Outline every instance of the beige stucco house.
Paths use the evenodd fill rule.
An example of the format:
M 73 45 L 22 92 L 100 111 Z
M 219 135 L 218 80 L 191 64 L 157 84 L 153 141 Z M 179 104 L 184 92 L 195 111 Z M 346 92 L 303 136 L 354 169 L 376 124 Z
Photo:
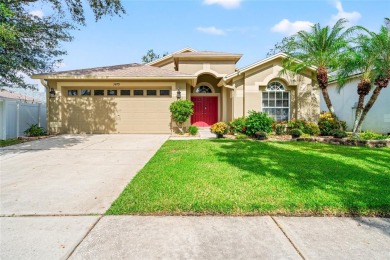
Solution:
M 228 121 L 247 114 L 251 110 L 267 112 L 278 121 L 295 119 L 317 120 L 320 112 L 319 88 L 314 84 L 313 72 L 314 68 L 295 76 L 279 74 L 285 54 L 278 54 L 239 69 L 235 66 L 242 55 L 229 53 L 201 51 L 186 48 L 147 64 L 129 64 L 34 75 L 33 78 L 38 79 L 47 87 L 47 114 L 48 130 L 53 133 L 170 133 L 175 124 L 171 122 L 169 105 L 179 97 L 194 101 L 194 114 L 188 124 L 207 126 L 219 121 Z

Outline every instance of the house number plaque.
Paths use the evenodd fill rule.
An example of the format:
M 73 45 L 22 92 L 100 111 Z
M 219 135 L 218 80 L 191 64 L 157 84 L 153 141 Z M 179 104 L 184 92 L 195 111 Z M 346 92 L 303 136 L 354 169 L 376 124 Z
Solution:
M 116 86 L 120 86 L 120 83 L 113 83 L 114 88 Z

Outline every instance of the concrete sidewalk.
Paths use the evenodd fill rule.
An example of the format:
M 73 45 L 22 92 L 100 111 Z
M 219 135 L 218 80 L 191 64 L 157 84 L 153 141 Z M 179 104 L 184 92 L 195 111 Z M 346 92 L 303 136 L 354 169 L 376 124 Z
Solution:
M 25 218 L 1 218 L 1 259 L 167 259 L 390 259 L 390 218 L 343 218 L 321 217 L 221 217 L 206 216 L 201 217 L 151 216 L 74 216 L 72 217 L 31 217 L 31 221 Z M 22 221 L 29 222 L 25 225 L 19 225 Z

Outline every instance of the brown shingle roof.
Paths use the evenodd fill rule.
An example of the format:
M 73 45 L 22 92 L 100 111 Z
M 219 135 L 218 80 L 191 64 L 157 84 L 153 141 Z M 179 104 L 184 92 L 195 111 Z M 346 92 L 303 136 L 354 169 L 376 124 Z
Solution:
M 176 71 L 164 69 L 152 66 L 134 63 L 130 63 L 132 64 L 127 64 L 111 66 L 91 68 L 85 69 L 64 71 L 60 72 L 56 72 L 44 74 L 39 74 L 33 75 L 33 78 L 67 78 L 92 77 L 103 78 L 194 78 L 195 76 L 188 74 Z
M 188 52 L 175 54 L 172 56 L 177 57 L 206 57 L 211 56 L 209 57 L 221 56 L 225 57 L 228 56 L 237 57 L 241 57 L 242 55 L 243 54 L 238 54 L 222 52 L 204 51 L 196 51 L 192 52 Z

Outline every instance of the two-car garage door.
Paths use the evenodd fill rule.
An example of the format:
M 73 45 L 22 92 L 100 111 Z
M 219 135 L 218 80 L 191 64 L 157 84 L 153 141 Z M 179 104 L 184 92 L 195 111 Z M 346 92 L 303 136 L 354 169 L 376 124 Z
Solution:
M 171 119 L 169 109 L 170 104 L 173 100 L 171 90 L 169 89 L 143 89 L 142 90 L 131 89 L 124 91 L 120 90 L 114 91 L 107 89 L 96 91 L 96 89 L 92 89 L 88 91 L 84 89 L 67 89 L 63 91 L 62 114 L 62 129 L 64 133 L 170 133 L 171 124 Z

